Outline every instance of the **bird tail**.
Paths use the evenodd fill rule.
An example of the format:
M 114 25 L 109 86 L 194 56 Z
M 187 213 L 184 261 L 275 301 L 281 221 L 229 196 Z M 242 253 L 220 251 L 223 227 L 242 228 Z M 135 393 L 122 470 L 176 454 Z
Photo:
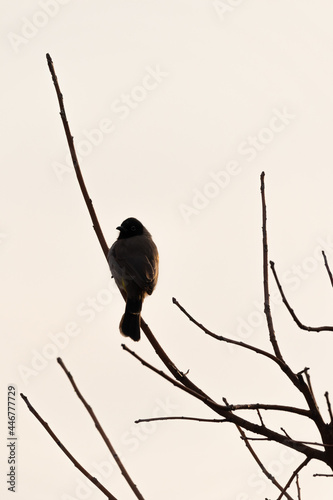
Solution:
M 142 299 L 129 299 L 128 297 L 126 304 L 126 308 L 119 325 L 120 331 L 123 335 L 131 338 L 135 341 L 140 341 L 140 327 L 141 317 Z

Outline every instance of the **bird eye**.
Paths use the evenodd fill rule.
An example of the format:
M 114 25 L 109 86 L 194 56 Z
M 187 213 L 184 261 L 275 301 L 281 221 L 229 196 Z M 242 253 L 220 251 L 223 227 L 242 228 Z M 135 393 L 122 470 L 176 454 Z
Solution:
M 135 231 L 136 229 L 137 228 L 133 225 L 131 228 L 131 231 Z

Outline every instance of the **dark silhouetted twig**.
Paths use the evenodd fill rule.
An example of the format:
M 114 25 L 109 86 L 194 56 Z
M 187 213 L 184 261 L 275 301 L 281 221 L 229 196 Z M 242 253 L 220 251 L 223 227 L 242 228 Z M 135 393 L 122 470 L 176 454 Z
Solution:
M 136 425 L 137 424 L 145 422 L 159 421 L 174 420 L 180 420 L 193 421 L 209 423 L 221 423 L 228 422 L 228 420 L 226 419 L 209 419 L 196 417 L 178 416 L 167 416 L 163 417 L 154 417 L 135 420 Z
M 322 254 L 324 259 L 324 263 L 330 279 L 331 284 L 333 287 L 333 276 L 328 263 L 326 255 L 324 251 L 322 251 Z
M 21 397 L 25 402 L 28 408 L 31 412 L 42 425 L 67 457 L 69 458 L 76 468 L 82 472 L 96 487 L 106 495 L 109 500 L 117 500 L 116 497 L 111 494 L 95 477 L 91 476 L 87 470 L 76 460 L 62 443 L 49 426 L 47 422 L 45 422 L 39 414 L 34 408 L 31 404 L 28 399 L 25 395 L 21 393 Z
M 277 358 L 283 361 L 283 359 L 276 337 L 274 329 L 270 306 L 270 300 L 268 278 L 268 253 L 267 230 L 267 217 L 265 197 L 265 185 L 264 180 L 265 174 L 263 171 L 260 178 L 261 179 L 261 183 L 260 190 L 261 188 L 262 211 L 262 225 L 263 257 L 263 276 L 264 298 L 264 310 L 266 317 L 269 333 L 270 340 L 273 347 L 274 352 Z
M 277 500 L 281 500 L 284 493 L 290 486 L 295 477 L 298 477 L 299 472 L 310 462 L 310 459 L 307 457 L 296 469 L 291 476 L 285 486 L 283 490 L 277 499 Z
M 241 439 L 244 441 L 246 447 L 249 451 L 252 456 L 266 477 L 281 491 L 283 490 L 282 486 L 280 485 L 276 479 L 266 468 L 260 459 L 249 441 L 249 440 L 241 426 L 235 424 L 237 429 L 240 434 Z M 291 496 L 287 493 L 285 491 L 284 496 L 289 500 L 293 500 Z M 226 398 L 223 398 L 223 402 L 224 401 L 226 405 L 230 406 Z
M 135 495 L 139 500 L 144 500 L 144 498 L 131 478 L 111 443 L 90 405 L 86 401 L 79 390 L 75 382 L 71 373 L 67 369 L 64 363 L 61 358 L 57 358 L 57 363 L 61 366 L 68 378 L 75 392 L 85 407 L 92 419 L 98 431 L 102 437 L 109 450 L 117 464 L 122 474 Z
M 309 447 L 300 442 L 295 441 L 264 426 L 258 425 L 245 419 L 240 417 L 232 412 L 229 408 L 234 406 L 225 406 L 217 403 L 206 395 L 204 396 L 179 383 L 175 380 L 153 366 L 133 351 L 129 349 L 126 345 L 122 344 L 123 349 L 130 354 L 148 368 L 177 387 L 205 403 L 209 407 L 217 413 L 228 420 L 229 422 L 239 426 L 251 432 L 264 436 L 269 440 L 275 441 L 286 446 L 297 450 L 311 457 L 320 460 L 325 461 L 325 452 L 314 448 Z
M 60 114 L 63 124 L 73 164 L 77 178 L 89 212 L 93 223 L 93 227 L 97 236 L 105 256 L 107 257 L 108 251 L 109 249 L 103 234 L 91 200 L 88 193 L 81 171 L 75 149 L 74 143 L 74 139 L 71 133 L 65 110 L 64 105 L 63 96 L 60 90 L 52 59 L 49 53 L 46 56 L 48 65 L 56 91 L 60 109 Z
M 313 332 L 328 331 L 333 331 L 333 326 L 327 326 L 313 327 L 304 325 L 298 318 L 287 300 L 281 284 L 277 275 L 275 268 L 275 263 L 272 261 L 270 261 L 270 265 L 278 288 L 283 302 L 295 322 L 300 329 Z

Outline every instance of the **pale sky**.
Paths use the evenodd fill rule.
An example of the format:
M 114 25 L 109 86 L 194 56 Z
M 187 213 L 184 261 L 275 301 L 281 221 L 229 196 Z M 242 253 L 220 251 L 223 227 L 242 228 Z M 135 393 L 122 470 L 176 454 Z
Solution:
M 0 253 L 2 358 L 1 367 L 2 407 L 1 498 L 12 498 L 3 477 L 9 472 L 7 438 L 7 387 L 14 384 L 18 393 L 23 392 L 78 461 L 120 500 L 135 498 L 55 359 L 61 356 L 146 500 L 258 500 L 278 498 L 278 492 L 261 474 L 233 425 L 177 421 L 136 425 L 137 418 L 178 415 L 217 418 L 213 412 L 143 366 L 121 348 L 122 342 L 159 369 L 165 369 L 144 335 L 138 344 L 120 336 L 118 325 L 125 305 L 111 277 L 74 175 L 54 88 L 45 57 L 50 52 L 64 97 L 66 110 L 85 181 L 109 246 L 118 236 L 117 226 L 128 217 L 137 217 L 149 229 L 160 252 L 160 279 L 154 294 L 144 302 L 143 316 L 174 363 L 218 403 L 225 397 L 232 403 L 274 403 L 307 407 L 296 390 L 277 368 L 256 354 L 227 346 L 203 334 L 170 302 L 173 296 L 209 330 L 271 351 L 263 312 L 260 172 L 265 171 L 269 251 L 291 303 L 302 322 L 310 326 L 333 325 L 332 290 L 320 253 L 324 249 L 333 270 L 332 185 L 333 181 L 332 4 L 329 0 L 309 1 L 235 0 L 101 1 L 50 0 L 1 2 L 2 38 L 2 113 Z M 17 396 L 16 500 L 98 500 L 106 497 L 86 481 Z M 324 391 L 332 393 L 332 333 L 309 333 L 299 330 L 277 298 L 277 289 L 270 273 L 273 319 L 282 354 L 296 373 L 308 366 L 323 416 L 328 419 Z M 283 486 L 304 457 L 273 444 L 258 442 L 253 445 L 265 465 Z M 329 478 L 312 478 L 313 473 L 329 473 L 322 463 L 312 463 L 301 474 L 302 500 L 330 500 L 333 486 Z M 264 413 L 265 420 L 278 432 L 282 425 L 295 439 L 315 441 L 319 438 L 312 426 L 293 416 Z

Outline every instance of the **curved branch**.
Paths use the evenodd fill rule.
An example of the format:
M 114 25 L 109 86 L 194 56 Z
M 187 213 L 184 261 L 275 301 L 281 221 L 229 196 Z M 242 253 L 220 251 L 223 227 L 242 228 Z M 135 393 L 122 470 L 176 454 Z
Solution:
M 60 110 L 60 114 L 63 124 L 73 164 L 78 181 L 90 215 L 93 223 L 93 227 L 97 236 L 105 256 L 106 258 L 109 249 L 103 234 L 91 200 L 88 194 L 79 164 L 74 145 L 74 139 L 71 133 L 65 110 L 62 93 L 61 93 L 56 74 L 54 68 L 52 59 L 50 54 L 46 54 L 47 61 L 58 99 Z
M 302 392 L 301 385 L 298 377 L 283 360 L 279 359 L 275 355 L 263 350 L 259 348 L 246 343 L 228 338 L 214 333 L 210 331 L 191 316 L 179 302 L 173 297 L 172 301 L 188 318 L 192 322 L 208 335 L 218 340 L 245 348 L 255 352 L 270 359 L 275 362 L 288 377 L 298 389 Z
M 277 275 L 275 268 L 275 263 L 272 261 L 270 261 L 270 266 L 272 270 L 277 286 L 281 296 L 282 300 L 290 314 L 296 323 L 299 328 L 303 330 L 315 332 L 326 331 L 333 331 L 333 326 L 329 326 L 313 327 L 304 325 L 298 318 L 287 300 L 281 284 Z

